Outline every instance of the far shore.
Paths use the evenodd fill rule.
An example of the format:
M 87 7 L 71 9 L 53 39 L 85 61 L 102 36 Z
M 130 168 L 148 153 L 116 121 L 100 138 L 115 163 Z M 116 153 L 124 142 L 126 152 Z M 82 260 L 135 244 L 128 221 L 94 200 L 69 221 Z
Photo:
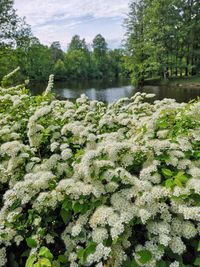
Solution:
M 165 80 L 160 79 L 159 77 L 155 78 L 153 78 L 145 80 L 144 84 L 147 85 L 156 85 L 161 86 L 159 85 L 171 86 L 175 86 L 179 87 L 195 89 L 195 88 L 199 89 L 200 87 L 200 75 L 196 76 L 182 77 L 176 77 Z

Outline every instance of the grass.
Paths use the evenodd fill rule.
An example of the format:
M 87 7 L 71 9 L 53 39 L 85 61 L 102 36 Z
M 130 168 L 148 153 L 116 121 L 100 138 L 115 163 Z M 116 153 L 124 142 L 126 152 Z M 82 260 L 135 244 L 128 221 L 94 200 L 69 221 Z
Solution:
M 171 84 L 177 84 L 175 85 L 180 84 L 178 85 L 183 84 L 190 84 L 190 85 L 194 84 L 195 85 L 199 85 L 200 87 L 200 77 L 198 74 L 197 76 L 181 77 L 171 78 L 169 82 Z
M 182 87 L 182 86 L 193 87 L 200 87 L 200 75 L 195 75 L 197 76 L 179 77 L 172 77 L 169 79 L 168 80 L 164 80 L 160 77 L 155 77 L 149 78 L 145 80 L 145 85 L 174 85 Z

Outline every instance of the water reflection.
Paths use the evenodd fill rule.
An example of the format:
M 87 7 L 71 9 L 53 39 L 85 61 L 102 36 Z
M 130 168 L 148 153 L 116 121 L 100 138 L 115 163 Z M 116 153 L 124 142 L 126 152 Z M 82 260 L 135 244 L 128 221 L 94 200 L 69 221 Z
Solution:
M 137 91 L 156 94 L 156 99 L 162 100 L 164 98 L 171 98 L 175 99 L 179 102 L 187 102 L 193 99 L 196 99 L 199 95 L 200 97 L 200 88 L 190 88 L 174 86 L 144 86 L 144 87 L 138 90 Z
M 200 88 L 192 88 L 173 86 L 144 86 L 143 88 L 137 89 L 130 85 L 130 80 L 122 80 L 106 81 L 94 80 L 92 81 L 74 81 L 56 82 L 54 86 L 54 92 L 57 98 L 62 99 L 73 99 L 78 98 L 81 94 L 85 94 L 92 100 L 97 100 L 106 102 L 111 103 L 121 98 L 126 97 L 130 97 L 139 91 L 142 92 L 153 93 L 156 95 L 155 99 L 172 98 L 176 99 L 179 102 L 187 102 L 192 99 L 194 99 L 198 96 L 200 96 Z M 46 87 L 46 84 L 42 83 L 34 83 L 31 87 L 31 93 L 35 95 L 42 93 Z
M 73 99 L 78 98 L 81 94 L 85 94 L 92 100 L 98 100 L 110 103 L 115 101 L 123 97 L 130 97 L 133 95 L 133 91 L 134 91 L 133 87 L 129 85 L 130 86 L 115 87 L 111 88 L 99 89 L 92 88 L 79 90 L 69 89 L 71 88 L 60 89 L 59 92 L 56 90 L 55 91 L 58 96 L 62 98 L 66 98 Z

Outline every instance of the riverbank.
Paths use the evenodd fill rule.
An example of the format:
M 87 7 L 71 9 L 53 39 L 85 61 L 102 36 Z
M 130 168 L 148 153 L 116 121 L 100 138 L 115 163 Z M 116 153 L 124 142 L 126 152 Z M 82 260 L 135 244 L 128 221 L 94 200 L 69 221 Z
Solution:
M 172 86 L 183 87 L 183 88 L 187 87 L 188 89 L 191 88 L 200 88 L 200 75 L 196 76 L 184 77 L 174 77 L 167 80 L 162 80 L 160 77 L 152 78 L 145 80 L 145 85 L 165 85 Z

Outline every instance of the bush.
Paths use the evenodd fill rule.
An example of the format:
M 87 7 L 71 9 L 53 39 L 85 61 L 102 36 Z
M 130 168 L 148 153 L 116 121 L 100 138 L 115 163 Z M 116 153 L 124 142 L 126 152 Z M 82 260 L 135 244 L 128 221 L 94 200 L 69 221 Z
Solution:
M 157 267 L 199 266 L 200 254 L 199 234 L 200 230 L 200 102 L 194 101 L 188 104 L 179 104 L 169 98 L 149 104 L 145 99 L 152 96 L 138 93 L 130 99 L 122 99 L 108 106 L 102 102 L 90 101 L 84 95 L 74 102 L 55 100 L 50 92 L 52 77 L 51 84 L 42 96 L 30 96 L 23 85 L 10 88 L 0 88 L 0 250 L 0 266 L 24 266 L 29 267 L 56 266 L 89 266 L 106 267 L 113 266 L 134 267 L 138 266 Z

